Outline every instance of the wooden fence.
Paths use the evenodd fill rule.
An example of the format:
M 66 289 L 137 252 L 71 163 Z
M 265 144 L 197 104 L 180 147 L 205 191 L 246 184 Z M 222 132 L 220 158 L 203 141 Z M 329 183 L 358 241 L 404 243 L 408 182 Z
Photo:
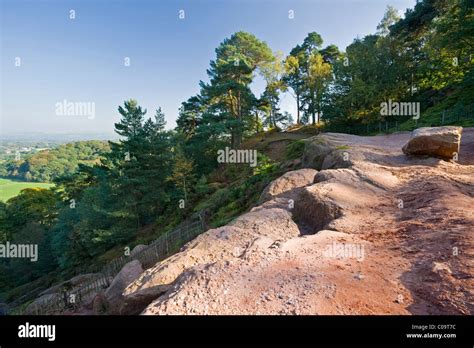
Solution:
M 97 277 L 91 280 L 86 282 L 75 288 L 55 294 L 29 308 L 28 312 L 37 315 L 58 314 L 68 310 L 74 310 L 79 307 L 85 301 L 95 294 L 106 289 L 125 264 L 134 260 L 139 260 L 144 269 L 150 268 L 156 263 L 165 259 L 179 251 L 182 246 L 193 239 L 205 230 L 203 220 L 199 220 L 182 224 L 177 228 L 162 235 L 144 248 L 128 256 L 124 255 L 115 259 L 106 265 Z M 10 314 L 23 314 L 24 310 L 17 306 L 10 306 L 10 308 L 17 307 L 10 311 Z

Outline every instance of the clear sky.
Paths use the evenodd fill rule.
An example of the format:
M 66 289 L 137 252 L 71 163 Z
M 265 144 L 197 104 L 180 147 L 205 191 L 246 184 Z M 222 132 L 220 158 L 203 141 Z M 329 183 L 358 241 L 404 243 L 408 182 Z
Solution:
M 180 103 L 198 92 L 198 80 L 207 81 L 206 69 L 215 55 L 215 49 L 223 39 L 240 30 L 251 32 L 270 46 L 275 51 L 282 51 L 285 55 L 311 31 L 316 31 L 323 37 L 324 45 L 335 44 L 342 50 L 356 38 L 375 32 L 388 4 L 403 12 L 414 5 L 416 0 L 148 0 L 1 0 L 1 131 L 5 134 L 21 132 L 74 133 L 113 132 L 113 123 L 119 120 L 117 108 L 125 99 L 134 98 L 152 115 L 159 105 L 165 113 L 169 128 L 174 128 Z M 95 103 L 95 117 L 57 115 L 56 104 L 63 101 Z M 282 109 L 295 113 L 294 101 L 290 95 L 284 95 L 281 104 Z M 264 85 L 257 79 L 252 88 L 258 96 Z M 75 19 L 70 19 L 70 9 L 75 10 Z M 184 10 L 185 19 L 179 19 L 180 10 Z M 289 19 L 289 10 L 294 10 L 294 19 Z M 125 66 L 125 56 L 130 58 L 130 66 Z M 21 66 L 15 66 L 19 57 Z

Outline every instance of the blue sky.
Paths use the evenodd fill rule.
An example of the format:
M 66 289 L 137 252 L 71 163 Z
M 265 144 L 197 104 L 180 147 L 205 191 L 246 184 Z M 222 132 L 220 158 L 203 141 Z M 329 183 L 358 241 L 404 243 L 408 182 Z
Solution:
M 159 105 L 165 112 L 169 128 L 174 128 L 180 103 L 198 92 L 198 80 L 207 81 L 206 71 L 219 43 L 236 31 L 249 31 L 265 42 L 275 51 L 282 51 L 285 55 L 311 31 L 316 31 L 324 38 L 324 45 L 335 44 L 342 50 L 356 38 L 375 32 L 388 4 L 403 12 L 415 4 L 415 0 L 193 0 L 82 0 L 78 1 L 42 0 L 1 0 L 1 132 L 6 134 L 24 132 L 69 133 L 86 133 L 113 132 L 113 123 L 119 120 L 117 108 L 125 99 L 134 98 L 152 115 Z M 55 113 L 55 104 L 64 101 L 95 103 L 95 116 L 60 116 Z M 294 101 L 290 95 L 283 95 L 281 103 L 282 110 L 294 112 Z M 257 96 L 263 90 L 263 84 L 258 77 L 252 87 Z M 294 10 L 294 19 L 288 19 L 288 10 Z M 130 66 L 124 66 L 124 57 L 130 57 Z M 76 19 L 70 20 L 70 9 L 75 11 Z M 185 18 L 179 19 L 179 10 L 184 10 Z M 21 58 L 21 66 L 15 66 L 16 57 Z

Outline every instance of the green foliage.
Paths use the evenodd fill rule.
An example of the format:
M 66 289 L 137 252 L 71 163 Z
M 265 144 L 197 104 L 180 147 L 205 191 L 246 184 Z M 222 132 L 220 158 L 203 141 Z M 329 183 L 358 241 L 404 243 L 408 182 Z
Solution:
M 279 165 L 271 160 L 268 156 L 264 155 L 265 154 L 258 153 L 257 158 L 257 166 L 254 168 L 253 173 L 255 175 L 269 175 L 276 172 L 279 168 Z
M 187 197 L 189 189 L 192 184 L 194 180 L 193 173 L 193 161 L 187 158 L 181 148 L 177 147 L 174 161 L 173 170 L 171 175 L 168 180 L 172 181 L 179 190 L 182 191 L 184 200 L 187 204 Z
M 275 58 L 266 43 L 259 40 L 253 35 L 245 32 L 237 32 L 222 42 L 216 50 L 216 59 L 210 62 L 210 68 L 208 69 L 209 83 L 200 82 L 201 91 L 199 95 L 192 97 L 182 104 L 177 122 L 179 130 L 188 137 L 188 144 L 191 150 L 202 154 L 214 149 L 219 142 L 230 142 L 233 149 L 241 145 L 243 134 L 254 127 L 259 122 L 254 122 L 254 116 L 257 111 L 258 101 L 250 89 L 254 71 L 258 70 L 266 73 L 266 76 L 270 76 L 271 65 Z M 198 168 L 205 170 L 212 168 L 197 163 Z
M 332 65 L 341 55 L 338 49 L 335 45 L 330 45 L 323 49 L 321 49 L 323 41 L 320 35 L 316 32 L 312 32 L 307 35 L 302 44 L 294 47 L 285 61 L 285 69 L 286 73 L 282 80 L 293 90 L 297 105 L 297 124 L 301 123 L 306 124 L 311 120 L 312 124 L 319 123 L 321 114 L 325 103 L 325 95 L 332 79 Z M 300 111 L 303 111 L 303 116 L 300 116 Z
M 391 99 L 397 101 L 412 101 L 421 103 L 422 118 L 426 117 L 430 118 L 431 110 L 439 104 L 451 109 L 461 105 L 471 105 L 473 97 L 472 44 L 474 31 L 472 7 L 467 0 L 444 1 L 440 0 L 425 0 L 417 3 L 414 9 L 407 10 L 404 19 L 399 19 L 394 9 L 389 7 L 379 26 L 377 35 L 369 35 L 361 39 L 357 39 L 347 48 L 344 59 L 336 61 L 333 68 L 335 77 L 330 90 L 326 97 L 328 101 L 323 109 L 323 118 L 334 123 L 344 123 L 348 125 L 366 124 L 385 120 L 380 114 L 380 104 Z
M 5 177 L 26 181 L 51 182 L 63 175 L 70 175 L 74 173 L 80 164 L 93 164 L 99 161 L 100 157 L 110 149 L 106 142 L 93 140 L 95 141 L 81 141 L 60 145 L 56 148 L 49 150 L 44 150 L 29 156 L 19 161 L 12 159 L 0 164 L 0 173 Z
M 205 205 L 201 205 L 200 208 L 206 208 L 212 218 L 210 223 L 212 227 L 217 227 L 228 223 L 257 203 L 261 193 L 267 184 L 279 175 L 277 165 L 262 161 L 262 163 L 257 173 L 242 181 L 242 180 L 217 191 L 207 200 Z
M 38 277 L 53 270 L 56 266 L 55 259 L 51 257 L 52 252 L 50 241 L 52 236 L 50 231 L 58 212 L 56 205 L 57 197 L 53 190 L 37 188 L 28 188 L 21 191 L 20 194 L 10 199 L 5 203 L 0 203 L 0 243 L 3 244 L 7 241 L 14 244 L 34 244 L 38 245 L 38 259 L 35 263 L 28 259 L 15 258 L 9 259 L 0 259 L 0 266 L 3 276 L 0 280 L 0 290 L 7 288 L 12 288 L 20 284 L 33 280 Z
M 135 100 L 128 100 L 118 110 L 122 117 L 115 125 L 116 132 L 123 138 L 118 142 L 110 142 L 110 151 L 105 154 L 101 162 L 93 167 L 82 166 L 75 175 L 62 178 L 56 182 L 63 190 L 64 205 L 54 229 L 53 245 L 60 265 L 65 268 L 80 265 L 82 260 L 96 257 L 113 246 L 129 240 L 137 230 L 152 223 L 169 208 L 171 197 L 176 195 L 174 186 L 170 177 L 182 182 L 183 176 L 189 175 L 192 168 L 188 162 L 183 163 L 183 155 L 176 156 L 173 152 L 174 145 L 171 133 L 164 130 L 164 115 L 160 109 L 156 110 L 154 118 L 145 119 L 146 111 L 141 108 Z
M 301 158 L 303 154 L 305 146 L 305 142 L 301 140 L 297 140 L 290 143 L 286 146 L 286 159 L 290 160 L 294 159 Z

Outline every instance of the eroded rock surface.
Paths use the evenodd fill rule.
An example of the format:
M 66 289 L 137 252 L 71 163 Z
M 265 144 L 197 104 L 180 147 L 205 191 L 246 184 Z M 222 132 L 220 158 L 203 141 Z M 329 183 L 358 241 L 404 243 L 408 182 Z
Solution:
M 290 171 L 286 173 L 279 178 L 270 183 L 264 190 L 260 198 L 260 202 L 262 203 L 272 199 L 276 197 L 295 198 L 294 192 L 296 188 L 301 188 L 308 185 L 312 184 L 317 171 L 309 168 L 294 171 Z
M 129 265 L 116 278 L 105 294 L 96 295 L 92 306 L 95 313 L 134 314 L 381 314 L 473 314 L 474 279 L 469 255 L 474 252 L 474 129 L 465 129 L 459 150 L 459 161 L 440 160 L 438 150 L 444 146 L 448 155 L 456 143 L 456 130 L 448 130 L 454 135 L 444 137 L 446 130 L 436 130 L 429 132 L 437 141 L 451 145 L 440 145 L 435 152 L 428 152 L 436 146 L 422 145 L 425 157 L 407 156 L 401 150 L 417 145 L 410 133 L 401 133 L 384 136 L 362 137 L 343 134 L 322 134 L 308 139 L 302 162 L 305 169 L 289 172 L 270 184 L 262 194 L 260 204 L 225 226 L 209 230 L 188 243 L 180 252 L 144 271 L 139 264 Z M 418 135 L 427 133 L 419 130 Z
M 133 294 L 151 286 L 168 285 L 168 289 L 147 306 L 142 314 L 461 314 L 473 313 L 473 279 L 467 255 L 473 251 L 474 211 L 474 160 L 462 149 L 473 149 L 474 131 L 465 129 L 460 149 L 461 163 L 430 158 L 406 158 L 401 149 L 410 138 L 409 132 L 386 136 L 362 137 L 340 134 L 325 134 L 309 139 L 302 165 L 319 170 L 310 184 L 286 190 L 284 183 L 267 196 L 265 202 L 238 218 L 230 225 L 208 231 L 189 243 L 184 250 L 144 272 L 140 278 L 126 289 L 126 293 Z M 454 256 L 452 250 L 456 246 L 464 251 Z M 294 206 L 289 205 L 289 200 L 294 198 Z

